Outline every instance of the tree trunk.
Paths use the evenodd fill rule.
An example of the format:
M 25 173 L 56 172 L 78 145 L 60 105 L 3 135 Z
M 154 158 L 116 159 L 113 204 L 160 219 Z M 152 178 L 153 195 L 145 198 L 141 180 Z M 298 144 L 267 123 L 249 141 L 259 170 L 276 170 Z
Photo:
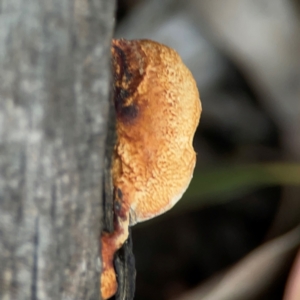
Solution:
M 103 166 L 108 112 L 110 71 L 109 57 L 113 23 L 114 1 L 108 0 L 0 0 L 0 299 L 40 300 L 49 299 L 99 299 L 99 279 L 101 264 L 99 257 L 99 239 L 101 227 Z

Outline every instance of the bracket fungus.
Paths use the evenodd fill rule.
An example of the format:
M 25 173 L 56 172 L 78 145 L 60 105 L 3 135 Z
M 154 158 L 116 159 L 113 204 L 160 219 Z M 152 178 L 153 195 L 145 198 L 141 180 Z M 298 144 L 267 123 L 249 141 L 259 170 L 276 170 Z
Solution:
M 107 299 L 116 293 L 117 283 L 113 262 L 115 252 L 121 247 L 128 237 L 128 227 L 161 214 L 171 208 L 180 199 L 190 183 L 195 165 L 196 155 L 192 144 L 195 131 L 198 125 L 201 111 L 201 104 L 197 87 L 192 75 L 176 52 L 170 48 L 150 40 L 121 40 L 112 41 L 112 58 L 114 86 L 114 102 L 116 114 L 116 124 L 117 138 L 113 155 L 112 172 L 114 191 L 114 230 L 111 234 L 104 232 L 101 237 L 101 251 L 103 266 L 101 277 L 101 293 L 103 299 Z

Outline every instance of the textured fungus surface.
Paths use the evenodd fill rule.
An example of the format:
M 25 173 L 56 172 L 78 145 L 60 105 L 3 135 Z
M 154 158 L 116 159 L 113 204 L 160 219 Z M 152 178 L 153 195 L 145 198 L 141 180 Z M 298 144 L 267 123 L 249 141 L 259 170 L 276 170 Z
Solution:
M 113 50 L 116 89 L 115 104 L 117 115 L 117 140 L 113 170 L 114 186 L 122 191 L 124 201 L 130 203 L 131 215 L 131 225 L 158 215 L 171 208 L 180 198 L 190 182 L 195 164 L 195 154 L 192 144 L 194 133 L 198 124 L 200 115 L 200 101 L 196 84 L 190 72 L 182 62 L 178 54 L 173 50 L 160 44 L 148 40 L 136 41 L 115 40 L 113 44 Z
M 128 235 L 128 226 L 149 219 L 162 213 L 171 208 L 182 196 L 190 182 L 195 164 L 196 156 L 192 145 L 193 137 L 199 121 L 201 110 L 201 104 L 196 84 L 190 72 L 185 66 L 176 52 L 168 47 L 149 40 L 114 40 L 112 48 L 114 79 L 114 101 L 117 117 L 117 140 L 114 151 L 112 175 L 115 192 L 115 231 L 111 234 L 103 234 L 102 241 L 103 272 L 101 280 L 102 294 L 105 299 L 116 291 L 109 290 L 112 286 L 116 289 L 116 281 L 113 277 L 112 262 L 115 251 L 121 247 Z

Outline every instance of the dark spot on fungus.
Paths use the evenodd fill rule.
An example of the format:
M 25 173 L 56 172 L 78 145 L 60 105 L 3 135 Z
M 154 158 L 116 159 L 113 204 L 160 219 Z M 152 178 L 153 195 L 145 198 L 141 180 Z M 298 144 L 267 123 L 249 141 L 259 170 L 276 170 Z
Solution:
M 119 200 L 122 200 L 123 196 L 123 194 L 120 188 L 118 188 L 117 191 L 117 196 Z
M 136 105 L 132 104 L 131 105 L 123 107 L 121 113 L 121 117 L 125 122 L 129 122 L 134 120 L 138 115 L 138 109 Z
M 119 113 L 122 109 L 127 98 L 129 98 L 130 94 L 129 91 L 119 87 L 116 87 L 115 90 L 114 99 L 116 112 Z
M 117 63 L 120 68 L 120 69 L 119 73 L 115 73 L 114 75 L 115 77 L 115 81 L 120 80 L 124 80 L 128 83 L 131 79 L 133 75 L 130 73 L 127 61 L 125 52 L 119 47 L 115 45 L 113 47 L 114 50 L 116 55 L 114 57 L 115 62 L 114 62 L 116 65 Z M 122 77 L 125 76 L 125 78 Z
M 138 113 L 138 109 L 137 105 L 133 103 L 129 104 L 126 104 L 126 100 L 130 97 L 130 93 L 126 90 L 122 88 L 116 87 L 115 90 L 114 100 L 115 102 L 115 107 L 118 118 L 124 122 L 131 122 L 137 117 Z

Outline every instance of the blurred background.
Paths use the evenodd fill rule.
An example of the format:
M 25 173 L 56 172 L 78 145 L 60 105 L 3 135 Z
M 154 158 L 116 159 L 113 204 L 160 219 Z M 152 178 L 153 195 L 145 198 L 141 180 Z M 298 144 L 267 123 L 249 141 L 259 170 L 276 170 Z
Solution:
M 200 125 L 195 135 L 194 144 L 198 159 L 193 180 L 182 200 L 169 212 L 157 218 L 133 227 L 133 240 L 137 271 L 136 300 L 191 300 L 195 299 L 214 300 L 280 299 L 291 300 L 300 300 L 300 255 L 298 254 L 300 239 L 300 27 L 300 1 L 293 0 L 119 0 L 118 5 L 115 37 L 130 39 L 146 38 L 156 40 L 177 50 L 197 81 L 203 108 Z

